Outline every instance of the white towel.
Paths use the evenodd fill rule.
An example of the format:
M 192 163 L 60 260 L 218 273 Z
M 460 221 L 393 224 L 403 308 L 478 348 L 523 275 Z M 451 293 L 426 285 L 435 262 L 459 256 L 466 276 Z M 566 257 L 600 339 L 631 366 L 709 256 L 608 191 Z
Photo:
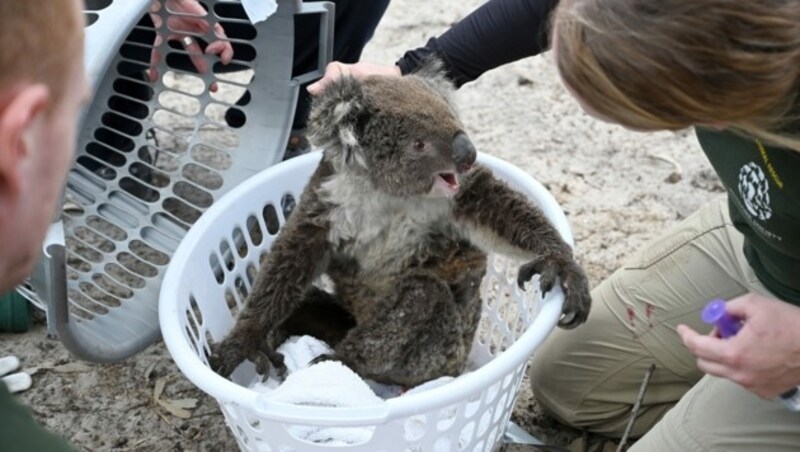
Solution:
M 376 396 L 365 382 L 349 368 L 336 361 L 326 361 L 297 371 L 289 375 L 283 383 L 269 395 L 272 400 L 299 405 L 333 407 L 358 407 L 382 404 L 384 400 Z
M 290 338 L 276 350 L 284 356 L 284 362 L 287 367 L 287 377 L 282 383 L 273 378 L 269 378 L 262 383 L 260 377 L 251 385 L 252 389 L 265 394 L 272 400 L 299 405 L 333 407 L 350 407 L 369 406 L 383 403 L 383 399 L 375 395 L 365 381 L 347 367 L 336 361 L 325 361 L 309 367 L 309 362 L 320 355 L 329 353 L 333 350 L 325 343 L 309 336 L 295 337 Z M 295 425 L 287 427 L 292 436 L 299 439 L 332 446 L 342 446 L 365 443 L 370 439 L 374 431 L 374 427 L 327 427 Z
M 389 398 L 414 394 L 434 389 L 455 380 L 451 377 L 444 377 L 424 383 L 403 393 L 399 386 L 386 385 L 363 379 L 350 369 L 337 361 L 325 361 L 309 367 L 308 363 L 319 355 L 331 353 L 332 349 L 325 343 L 309 336 L 295 337 L 290 338 L 276 350 L 284 356 L 284 362 L 287 367 L 287 377 L 282 383 L 271 377 L 262 383 L 260 376 L 250 385 L 251 389 L 266 394 L 271 400 L 300 405 L 334 407 L 355 407 L 372 406 L 383 403 Z M 295 438 L 322 444 L 341 446 L 366 443 L 371 437 L 375 427 L 326 427 L 295 425 L 287 428 Z M 420 439 L 425 433 L 426 424 L 424 416 L 416 416 L 409 419 L 405 426 L 405 437 L 410 440 Z M 442 413 L 437 420 L 441 423 L 452 423 L 456 411 L 454 407 L 450 412 Z
M 311 361 L 321 355 L 333 353 L 332 348 L 324 342 L 310 336 L 292 336 L 285 341 L 276 351 L 284 356 L 284 364 L 286 365 L 288 374 L 291 374 L 301 369 L 308 367 Z

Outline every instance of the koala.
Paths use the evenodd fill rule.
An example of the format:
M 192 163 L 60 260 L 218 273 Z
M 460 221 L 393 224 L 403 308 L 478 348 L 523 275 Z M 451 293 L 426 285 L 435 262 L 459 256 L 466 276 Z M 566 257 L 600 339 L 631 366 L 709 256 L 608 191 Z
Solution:
M 280 374 L 284 369 L 282 358 L 275 350 L 280 338 L 297 331 L 304 319 L 320 312 L 315 331 L 332 342 L 333 354 L 320 358 L 340 360 L 365 379 L 411 387 L 444 375 L 457 376 L 465 369 L 481 314 L 480 284 L 486 270 L 488 252 L 497 252 L 525 260 L 517 275 L 520 287 L 538 273 L 542 292 L 548 292 L 559 279 L 566 299 L 559 326 L 570 329 L 586 321 L 590 307 L 589 283 L 571 250 L 537 206 L 494 176 L 489 169 L 476 164 L 476 150 L 464 130 L 451 97 L 455 89 L 445 77 L 440 65 L 434 62 L 405 77 L 372 76 L 362 80 L 345 77 L 331 84 L 313 103 L 309 121 L 309 140 L 323 152 L 322 158 L 290 217 L 276 238 L 230 333 L 211 349 L 210 366 L 226 377 L 245 359 L 255 362 L 258 372 L 264 375 L 272 364 Z M 333 292 L 322 291 L 312 283 L 325 273 L 333 283 Z M 326 326 L 325 318 L 336 319 Z

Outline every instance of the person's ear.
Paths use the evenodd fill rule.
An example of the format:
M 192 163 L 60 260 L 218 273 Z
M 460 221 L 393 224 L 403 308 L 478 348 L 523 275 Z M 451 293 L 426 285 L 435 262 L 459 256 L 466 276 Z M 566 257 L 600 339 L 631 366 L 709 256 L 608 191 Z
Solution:
M 44 84 L 35 84 L 26 86 L 13 93 L 4 105 L 0 106 L 0 202 L 7 201 L 9 196 L 17 196 L 21 187 L 21 181 L 20 164 L 31 151 L 30 146 L 31 134 L 36 132 L 33 129 L 36 122 L 45 113 L 50 101 L 50 91 Z

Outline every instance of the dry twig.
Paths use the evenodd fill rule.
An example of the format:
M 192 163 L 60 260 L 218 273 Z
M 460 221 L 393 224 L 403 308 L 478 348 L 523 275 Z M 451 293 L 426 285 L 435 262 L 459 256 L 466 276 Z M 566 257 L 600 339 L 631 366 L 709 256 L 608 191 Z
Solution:
M 615 452 L 622 452 L 627 442 L 635 421 L 637 417 L 648 386 L 650 382 L 656 366 L 652 363 L 645 374 L 644 378 L 640 387 L 639 393 L 632 409 L 631 416 L 618 446 Z

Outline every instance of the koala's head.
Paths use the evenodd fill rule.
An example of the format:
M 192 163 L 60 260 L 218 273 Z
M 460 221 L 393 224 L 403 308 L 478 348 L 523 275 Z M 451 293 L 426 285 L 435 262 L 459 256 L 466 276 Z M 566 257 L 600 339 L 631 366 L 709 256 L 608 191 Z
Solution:
M 450 98 L 454 88 L 445 78 L 438 64 L 430 63 L 414 74 L 401 77 L 372 76 L 360 81 L 346 76 L 332 84 L 314 100 L 309 121 L 309 138 L 312 144 L 324 150 L 324 158 L 332 163 L 337 172 L 350 171 L 367 177 L 376 189 L 397 196 L 453 196 L 459 190 L 459 176 L 470 169 L 476 158 L 476 151 L 463 129 Z

